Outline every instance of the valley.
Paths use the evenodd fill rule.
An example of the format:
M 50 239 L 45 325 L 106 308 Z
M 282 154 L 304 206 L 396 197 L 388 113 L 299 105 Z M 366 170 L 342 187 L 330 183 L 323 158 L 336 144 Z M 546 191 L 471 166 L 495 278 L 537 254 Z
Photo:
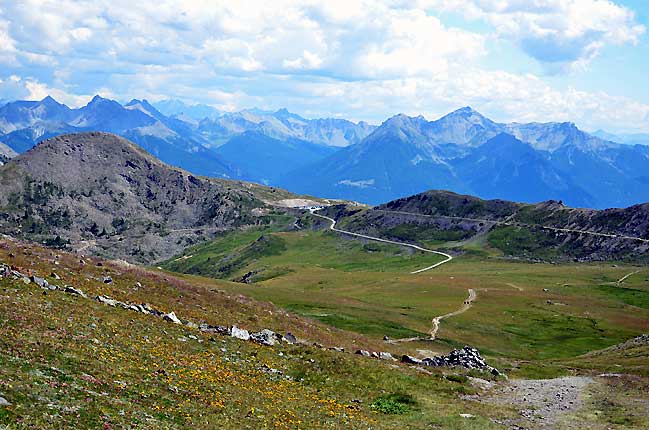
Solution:
M 637 0 L 201 1 L 0 0 L 0 430 L 649 430 L 649 84 L 649 2 Z
M 54 425 L 65 428 L 258 428 L 454 428 L 461 429 L 554 428 L 635 429 L 649 424 L 646 409 L 631 406 L 647 404 L 649 332 L 649 280 L 646 269 L 647 205 L 608 210 L 574 209 L 555 201 L 532 204 L 478 198 L 432 190 L 372 207 L 353 202 L 296 195 L 282 189 L 238 181 L 200 177 L 162 163 L 128 141 L 106 133 L 87 133 L 51 139 L 0 167 L 1 204 L 0 231 L 1 340 L 0 396 L 11 405 L 0 408 L 0 423 L 19 423 L 28 429 Z M 71 180 L 65 173 L 72 168 L 79 174 Z M 543 396 L 556 396 L 559 407 Z
M 443 352 L 456 345 L 469 344 L 498 355 L 527 359 L 535 357 L 553 359 L 581 355 L 597 344 L 602 348 L 626 339 L 634 333 L 647 331 L 649 291 L 643 278 L 638 278 L 638 287 L 617 286 L 617 280 L 638 268 L 624 264 L 603 263 L 555 264 L 529 263 L 493 257 L 460 256 L 430 271 L 411 275 L 418 267 L 430 265 L 431 256 L 421 252 L 411 253 L 393 244 L 382 245 L 334 236 L 330 233 L 295 232 L 291 233 L 274 233 L 275 240 L 259 233 L 238 247 L 239 238 L 223 238 L 221 253 L 211 251 L 219 241 L 204 248 L 190 248 L 186 258 L 165 263 L 161 267 L 190 274 L 237 280 L 245 274 L 254 273 L 246 278 L 247 283 L 229 283 L 225 289 L 272 302 L 297 313 L 343 329 L 357 332 L 379 340 L 386 336 L 391 339 L 414 337 L 427 338 L 433 317 L 456 311 L 467 298 L 467 289 L 474 289 L 478 296 L 469 311 L 443 320 L 435 343 L 425 342 L 407 347 L 412 351 L 423 348 Z M 255 252 L 232 272 L 209 271 L 223 258 L 230 263 L 229 256 L 247 255 L 251 243 Z M 569 328 L 572 335 L 558 344 L 554 339 Z M 259 243 L 273 244 L 256 248 Z

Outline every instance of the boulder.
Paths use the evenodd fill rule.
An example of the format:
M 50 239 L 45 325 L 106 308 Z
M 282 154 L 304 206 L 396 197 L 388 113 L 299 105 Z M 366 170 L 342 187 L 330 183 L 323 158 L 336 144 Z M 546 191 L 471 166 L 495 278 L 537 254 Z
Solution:
M 250 340 L 250 335 L 248 331 L 244 329 L 241 329 L 236 326 L 232 326 L 230 330 L 231 336 L 242 340 Z
M 396 360 L 392 355 L 391 353 L 387 352 L 379 352 L 379 358 L 385 360 L 396 361 Z
M 20 272 L 12 269 L 11 271 L 11 275 L 12 274 L 18 278 L 28 278 L 29 281 L 29 277 L 28 277 Z M 30 281 L 31 283 L 31 280 Z
M 485 361 L 480 355 L 478 350 L 469 346 L 465 346 L 464 348 L 451 351 L 448 355 L 422 359 L 421 364 L 428 366 L 458 366 L 470 369 L 478 369 L 492 371 L 493 368 L 487 365 Z
M 181 323 L 180 319 L 176 316 L 174 312 L 173 311 L 167 314 L 163 314 L 163 319 L 166 321 L 172 322 L 176 324 L 181 324 Z
M 5 397 L 0 397 L 0 406 L 11 406 L 11 403 L 4 398 Z
M 104 278 L 102 279 L 103 283 L 107 284 L 111 284 L 113 281 L 112 277 L 108 276 L 104 276 L 106 277 L 102 277 Z
M 416 358 L 408 355 L 403 355 L 401 359 L 401 362 L 409 364 L 419 365 L 422 364 L 422 360 Z
M 277 342 L 281 340 L 281 336 L 272 331 L 268 329 L 265 329 L 259 332 L 251 334 L 250 337 L 252 340 L 263 345 L 270 346 L 274 346 Z
M 71 286 L 67 286 L 67 285 L 64 287 L 64 291 L 67 293 L 79 296 L 85 298 L 87 297 L 85 293 L 82 291 Z
M 61 279 L 59 275 L 57 273 L 53 272 L 50 275 L 50 277 L 56 280 L 60 280 Z
M 282 337 L 282 340 L 290 344 L 294 344 L 297 343 L 297 339 L 292 333 L 288 332 Z
M 143 312 L 143 313 L 153 315 L 161 315 L 163 314 L 159 311 L 151 307 L 149 304 L 144 303 L 140 305 L 140 306 Z
M 96 300 L 106 305 L 114 307 L 118 304 L 118 301 L 105 296 L 99 295 L 95 297 L 95 301 Z
M 49 286 L 49 282 L 44 279 L 36 276 L 31 276 L 30 279 L 34 283 L 42 288 L 46 288 L 46 290 Z
M 230 336 L 231 334 L 231 330 L 229 327 L 217 325 L 217 326 L 210 325 L 206 323 L 202 323 L 198 325 L 198 329 L 203 332 L 210 333 L 220 334 Z
M 372 355 L 369 351 L 360 349 L 356 351 L 355 354 L 364 356 L 365 357 L 371 357 Z

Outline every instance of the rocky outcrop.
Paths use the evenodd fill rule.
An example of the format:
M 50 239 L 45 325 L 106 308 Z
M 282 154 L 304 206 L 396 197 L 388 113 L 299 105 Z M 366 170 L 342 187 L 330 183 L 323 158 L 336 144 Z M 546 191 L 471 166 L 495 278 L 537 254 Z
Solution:
M 498 370 L 488 365 L 482 357 L 477 349 L 466 345 L 464 348 L 451 351 L 448 355 L 438 356 L 430 358 L 419 359 L 406 355 L 403 356 L 401 361 L 405 363 L 426 366 L 438 367 L 441 366 L 456 366 L 468 369 L 476 369 L 488 371 L 495 375 L 501 375 Z
M 268 329 L 265 329 L 257 333 L 250 334 L 251 341 L 252 340 L 263 345 L 269 346 L 273 346 L 282 341 L 282 336 Z
M 231 336 L 242 340 L 246 340 L 246 341 L 250 339 L 250 335 L 248 331 L 244 329 L 242 329 L 236 326 L 232 326 L 231 329 Z

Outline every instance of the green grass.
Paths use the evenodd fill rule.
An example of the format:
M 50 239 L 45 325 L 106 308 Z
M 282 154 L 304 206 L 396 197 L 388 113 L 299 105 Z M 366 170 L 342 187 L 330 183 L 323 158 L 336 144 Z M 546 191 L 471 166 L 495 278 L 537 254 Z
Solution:
M 432 317 L 456 310 L 467 296 L 467 288 L 477 290 L 478 297 L 470 311 L 442 321 L 436 342 L 423 344 L 400 344 L 403 352 L 416 353 L 417 347 L 444 353 L 453 346 L 470 344 L 497 359 L 538 360 L 564 360 L 621 342 L 646 330 L 649 311 L 646 306 L 647 292 L 637 287 L 630 289 L 613 286 L 619 277 L 638 269 L 634 266 L 605 264 L 536 264 L 493 257 L 491 252 L 465 254 L 431 271 L 415 275 L 408 274 L 416 268 L 430 265 L 436 257 L 395 246 L 351 239 L 329 232 L 298 231 L 270 233 L 278 244 L 269 251 L 255 254 L 235 275 L 257 270 L 260 276 L 253 285 L 224 284 L 224 289 L 274 303 L 293 312 L 344 330 L 353 331 L 378 340 L 385 336 L 396 338 L 423 336 L 430 330 Z M 243 255 L 256 236 L 252 231 L 231 236 L 227 244 L 221 240 L 187 251 L 195 257 L 180 262 L 188 273 L 193 260 L 202 261 L 215 249 L 229 249 L 230 254 L 221 251 L 220 258 Z M 526 230 L 512 228 L 523 236 L 510 236 L 507 240 L 521 239 L 522 243 L 512 244 L 540 254 L 543 242 Z M 637 283 L 645 279 L 639 274 L 628 281 Z M 561 373 L 560 369 L 549 366 L 548 371 Z M 272 276 L 264 277 L 264 273 L 276 269 Z
M 307 304 L 287 304 L 286 309 L 300 315 L 318 320 L 324 323 L 344 330 L 353 331 L 372 336 L 378 337 L 382 337 L 386 335 L 392 338 L 417 337 L 425 336 L 426 334 L 408 328 L 386 319 L 364 317 L 365 313 L 362 309 L 347 307 L 348 308 L 336 307 L 326 307 Z
M 595 287 L 593 292 L 596 294 L 619 301 L 625 304 L 646 309 L 649 309 L 649 291 L 645 291 L 631 288 L 627 288 L 620 286 L 604 285 L 600 285 Z
M 130 302 L 147 302 L 162 310 L 175 310 L 180 317 L 215 324 L 234 324 L 254 330 L 268 328 L 329 346 L 418 355 L 421 349 L 439 353 L 467 344 L 478 347 L 489 362 L 506 371 L 509 377 L 550 377 L 575 373 L 614 372 L 648 376 L 647 347 L 601 350 L 647 330 L 646 286 L 643 273 L 628 278 L 629 289 L 615 284 L 622 276 L 643 268 L 609 264 L 533 264 L 489 257 L 461 256 L 431 272 L 411 276 L 408 271 L 431 263 L 433 256 L 411 252 L 400 247 L 350 240 L 331 233 L 287 232 L 258 229 L 225 234 L 218 240 L 187 250 L 191 258 L 167 262 L 167 266 L 202 268 L 206 261 L 237 261 L 228 278 L 259 268 L 257 283 L 244 284 L 192 275 L 177 276 L 88 259 L 83 265 L 77 256 L 29 245 L 0 241 L 0 259 L 45 276 L 55 269 L 64 280 L 92 295 L 103 294 Z M 0 428 L 124 428 L 177 429 L 302 428 L 355 429 L 430 428 L 487 430 L 503 428 L 494 422 L 513 415 L 508 407 L 466 400 L 463 395 L 476 393 L 467 376 L 490 377 L 474 371 L 429 368 L 430 375 L 408 366 L 313 347 L 284 345 L 274 348 L 199 333 L 192 329 L 59 292 L 43 293 L 39 287 L 4 278 L 0 283 L 0 394 L 14 405 L 0 409 Z M 588 393 L 584 422 L 597 423 L 602 428 L 642 428 L 649 420 L 635 405 L 647 403 L 646 379 L 635 379 Z M 469 311 L 442 321 L 436 342 L 385 344 L 381 337 L 409 337 L 428 332 L 431 318 L 459 308 L 470 287 L 477 291 L 477 300 Z M 99 281 L 105 274 L 114 277 L 111 285 Z M 460 413 L 471 413 L 475 418 L 461 418 Z M 289 314 L 266 301 L 294 312 Z
M 517 227 L 513 226 L 507 226 L 503 227 L 497 227 L 492 230 L 489 235 L 488 242 L 490 246 L 500 250 L 506 255 L 515 256 L 535 257 L 545 259 L 554 259 L 558 257 L 558 251 L 553 248 L 557 242 L 554 234 L 544 230 Z
M 371 403 L 370 407 L 375 410 L 384 414 L 389 414 L 393 415 L 398 414 L 404 414 L 411 411 L 417 403 L 411 395 L 402 393 L 392 393 L 392 394 L 381 396 Z
M 455 382 L 444 379 L 444 368 L 425 376 L 413 368 L 313 347 L 286 345 L 269 348 L 229 338 L 209 335 L 151 317 L 60 292 L 43 292 L 38 286 L 17 280 L 0 279 L 0 392 L 13 405 L 0 408 L 0 428 L 115 429 L 119 428 L 176 429 L 306 428 L 313 429 L 428 429 L 431 422 L 453 422 L 456 428 L 488 430 L 499 428 L 489 419 L 503 413 L 503 407 L 490 408 L 458 398 Z M 267 327 L 284 332 L 289 328 L 303 338 L 330 344 L 334 339 L 352 350 L 350 344 L 368 348 L 361 338 L 277 312 L 263 303 L 232 298 L 198 282 L 186 284 L 170 276 L 105 264 L 99 266 L 91 259 L 81 266 L 77 256 L 61 253 L 56 269 L 64 281 L 84 290 L 88 295 L 105 294 L 127 301 L 145 301 L 162 310 L 175 310 L 180 317 L 217 323 L 232 323 L 252 329 Z M 50 251 L 33 246 L 11 248 L 0 247 L 0 261 L 7 261 L 9 252 L 14 253 L 13 264 L 23 268 L 27 263 L 34 273 L 45 276 L 51 271 Z M 456 417 L 466 411 L 484 417 L 478 427 L 467 427 Z M 110 272 L 114 284 L 104 284 L 95 280 Z M 144 286 L 133 289 L 137 281 Z
M 229 233 L 214 241 L 189 248 L 183 254 L 162 264 L 165 269 L 185 273 L 196 274 L 218 278 L 227 278 L 236 273 L 240 274 L 263 267 L 296 267 L 313 266 L 345 271 L 411 271 L 431 264 L 442 259 L 438 256 L 413 250 L 405 247 L 369 241 L 364 243 L 355 239 L 341 238 L 338 234 L 329 232 L 273 232 L 268 229 L 255 229 L 246 231 Z M 255 244 L 263 235 L 265 242 L 261 244 Z M 225 266 L 233 270 L 221 270 Z
M 381 237 L 389 237 L 399 241 L 410 242 L 420 241 L 435 242 L 440 242 L 457 241 L 469 238 L 474 232 L 458 228 L 456 229 L 442 230 L 432 229 L 430 225 L 422 226 L 410 224 L 402 224 L 388 229 L 381 229 Z

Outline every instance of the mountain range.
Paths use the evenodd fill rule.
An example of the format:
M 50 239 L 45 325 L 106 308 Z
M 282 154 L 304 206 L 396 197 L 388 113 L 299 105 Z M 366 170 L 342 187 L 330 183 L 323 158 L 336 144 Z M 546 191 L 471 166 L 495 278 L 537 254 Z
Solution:
M 0 233 L 43 243 L 51 247 L 73 249 L 97 255 L 140 263 L 152 263 L 168 259 L 190 246 L 231 230 L 257 228 L 288 230 L 300 229 L 311 215 L 298 207 L 306 205 L 328 205 L 325 210 L 343 229 L 399 241 L 440 240 L 450 244 L 481 237 L 508 256 L 549 259 L 613 260 L 628 259 L 645 261 L 648 247 L 649 203 L 622 209 L 597 210 L 572 208 L 556 201 L 528 204 L 496 199 L 485 200 L 472 196 L 433 190 L 398 199 L 370 208 L 342 201 L 308 200 L 277 188 L 247 182 L 204 177 L 167 165 L 126 139 L 105 132 L 84 132 L 51 138 L 0 166 Z M 529 190 L 540 192 L 540 182 L 533 183 L 536 173 L 530 166 L 538 162 L 536 153 L 511 135 L 501 133 L 478 147 L 485 152 L 473 152 L 466 158 L 481 157 L 490 150 L 498 157 L 500 150 L 517 154 L 523 164 L 504 168 L 519 168 L 534 187 Z M 503 178 L 490 181 L 514 192 L 516 187 Z M 477 184 L 488 179 L 476 178 Z
M 0 107 L 0 142 L 17 153 L 24 152 L 42 140 L 66 133 L 97 131 L 115 133 L 134 142 L 166 163 L 206 176 L 247 180 L 285 188 L 295 192 L 376 204 L 431 189 L 445 189 L 486 198 L 499 198 L 527 202 L 536 202 L 550 199 L 561 200 L 572 206 L 599 208 L 625 206 L 649 200 L 649 146 L 613 142 L 616 137 L 602 132 L 588 134 L 569 122 L 531 123 L 497 123 L 467 106 L 433 121 L 399 114 L 377 126 L 335 118 L 307 119 L 283 109 L 272 111 L 252 109 L 235 112 L 221 112 L 207 105 L 189 105 L 171 100 L 154 103 L 135 99 L 126 104 L 96 96 L 85 106 L 73 110 L 50 97 L 37 101 L 15 101 Z M 1 155 L 5 160 L 14 155 L 5 150 Z
M 594 136 L 598 137 L 602 139 L 625 144 L 629 144 L 634 145 L 634 144 L 649 145 L 649 133 L 624 133 L 618 134 L 610 133 L 602 130 L 598 130 L 591 133 Z
M 649 200 L 648 182 L 649 147 L 641 145 L 624 145 L 601 139 L 579 130 L 573 123 L 555 123 L 503 124 L 492 121 L 469 107 L 465 107 L 432 122 L 420 117 L 398 115 L 387 120 L 359 144 L 348 146 L 321 161 L 290 173 L 282 178 L 280 185 L 293 191 L 362 201 L 375 204 L 432 189 L 445 189 L 486 198 L 497 198 L 528 202 L 536 202 L 549 199 L 563 200 L 572 206 L 600 208 L 624 206 Z

